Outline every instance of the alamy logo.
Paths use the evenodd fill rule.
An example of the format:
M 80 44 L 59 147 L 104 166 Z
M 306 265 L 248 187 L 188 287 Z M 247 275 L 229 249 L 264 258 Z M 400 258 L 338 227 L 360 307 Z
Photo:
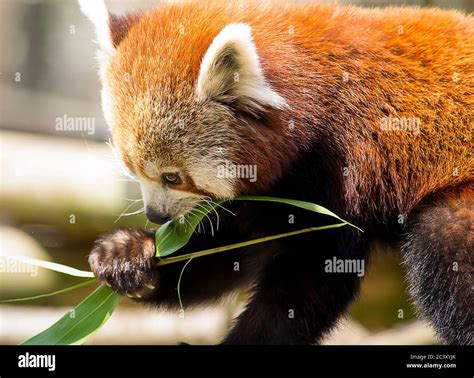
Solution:
M 78 131 L 87 132 L 89 136 L 95 133 L 95 117 L 71 117 L 65 114 L 61 117 L 57 117 L 55 120 L 55 127 L 56 131 Z
M 251 182 L 255 182 L 257 179 L 257 165 L 238 165 L 230 164 L 226 163 L 217 167 L 217 177 L 222 179 L 229 178 L 242 178 L 247 179 Z
M 332 257 L 334 258 L 325 260 L 325 273 L 356 273 L 358 277 L 364 276 L 365 270 L 365 261 L 362 259 L 339 259 L 334 256 Z
M 46 368 L 50 371 L 55 371 L 55 355 L 37 355 L 31 354 L 31 356 L 28 352 L 22 355 L 19 355 L 18 360 L 18 368 Z
M 421 122 L 419 118 L 413 117 L 393 117 L 389 116 L 387 117 L 382 117 L 380 124 L 381 130 L 386 131 L 402 131 L 411 132 L 415 134 L 419 134 Z
M 0 256 L 0 273 L 29 273 L 31 277 L 36 277 L 38 273 L 37 265 L 33 265 L 27 262 L 21 261 L 20 259 L 12 258 L 8 256 Z

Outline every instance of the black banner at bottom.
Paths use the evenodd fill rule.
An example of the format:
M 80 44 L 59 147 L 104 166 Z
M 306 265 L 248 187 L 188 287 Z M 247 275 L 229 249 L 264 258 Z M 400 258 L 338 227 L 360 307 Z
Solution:
M 54 346 L 0 346 L 0 377 L 29 376 L 76 376 L 80 377 L 101 376 L 128 376 L 132 377 L 147 376 L 163 377 L 172 376 L 287 376 L 291 377 L 304 376 L 365 376 L 462 377 L 472 377 L 474 370 L 473 357 L 474 347 L 442 346 L 313 346 L 309 347 L 291 346 L 267 346 L 263 347 L 249 346 Z

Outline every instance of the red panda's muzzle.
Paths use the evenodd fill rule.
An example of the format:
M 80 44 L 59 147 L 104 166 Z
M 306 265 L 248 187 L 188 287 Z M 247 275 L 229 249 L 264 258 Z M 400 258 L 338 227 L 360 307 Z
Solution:
M 156 224 L 163 224 L 170 220 L 171 218 L 169 215 L 156 211 L 150 207 L 148 205 L 146 208 L 146 215 L 149 221 Z

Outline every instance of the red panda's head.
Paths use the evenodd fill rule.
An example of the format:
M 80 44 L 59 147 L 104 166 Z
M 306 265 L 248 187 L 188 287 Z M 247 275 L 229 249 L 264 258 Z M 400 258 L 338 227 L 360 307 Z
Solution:
M 206 12 L 196 4 L 168 5 L 145 15 L 137 14 L 119 17 L 110 14 L 102 0 L 79 0 L 82 10 L 94 23 L 100 48 L 99 52 L 103 110 L 121 159 L 141 185 L 143 197 L 150 219 L 175 218 L 188 213 L 203 197 L 220 198 L 231 198 L 243 193 L 255 193 L 269 186 L 281 172 L 285 153 L 278 146 L 284 138 L 276 125 L 278 115 L 288 104 L 270 84 L 265 74 L 250 26 L 246 23 L 221 20 L 222 12 Z

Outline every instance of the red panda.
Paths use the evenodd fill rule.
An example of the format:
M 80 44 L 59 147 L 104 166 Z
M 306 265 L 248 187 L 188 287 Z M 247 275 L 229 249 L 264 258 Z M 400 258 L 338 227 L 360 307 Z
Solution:
M 411 292 L 419 310 L 448 344 L 474 344 L 473 252 L 474 246 L 472 127 L 474 112 L 474 18 L 459 12 L 412 8 L 365 9 L 353 6 L 246 1 L 195 1 L 164 5 L 152 11 L 119 16 L 110 14 L 102 0 L 79 0 L 82 10 L 94 23 L 98 38 L 103 109 L 121 159 L 141 186 L 148 219 L 159 224 L 195 211 L 200 201 L 250 194 L 293 198 L 322 204 L 365 230 L 364 234 L 347 227 L 304 235 L 195 260 L 189 265 L 181 289 L 184 303 L 193 305 L 216 300 L 238 288 L 250 286 L 253 294 L 223 344 L 313 344 L 322 340 L 358 293 L 361 277 L 354 272 L 332 272 L 327 269 L 327 260 L 357 260 L 367 264 L 373 242 L 386 239 L 403 253 Z M 176 286 L 182 266 L 176 263 L 156 268 L 153 233 L 136 229 L 121 229 L 98 240 L 88 259 L 96 276 L 122 294 L 159 307 L 178 308 Z M 182 253 L 329 222 L 326 218 L 288 207 L 235 201 L 228 206 L 237 216 L 221 213 L 221 227 L 215 235 L 195 235 Z M 234 174 L 218 174 L 222 167 L 256 167 L 256 180 Z

